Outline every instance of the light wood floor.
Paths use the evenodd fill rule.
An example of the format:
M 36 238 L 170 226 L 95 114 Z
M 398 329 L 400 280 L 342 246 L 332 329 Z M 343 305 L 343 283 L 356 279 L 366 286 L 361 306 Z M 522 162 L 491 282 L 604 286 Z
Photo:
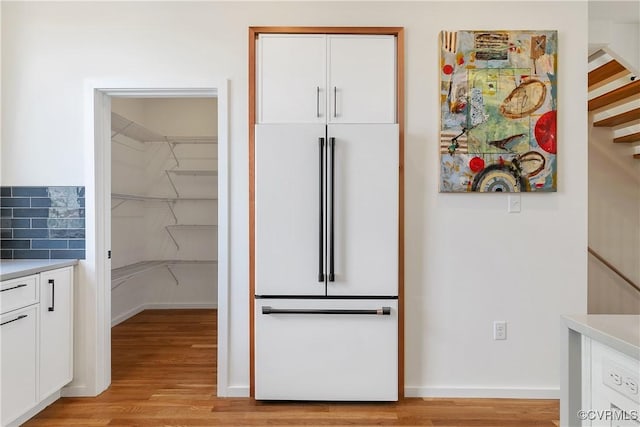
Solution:
M 25 426 L 89 427 L 94 426 L 276 426 L 280 425 L 333 426 L 501 426 L 517 427 L 540 426 L 558 426 L 558 400 L 465 399 L 405 399 L 397 403 L 265 403 L 246 398 L 216 398 L 216 312 L 212 310 L 146 310 L 112 329 L 112 386 L 97 398 L 62 398 L 28 422 Z

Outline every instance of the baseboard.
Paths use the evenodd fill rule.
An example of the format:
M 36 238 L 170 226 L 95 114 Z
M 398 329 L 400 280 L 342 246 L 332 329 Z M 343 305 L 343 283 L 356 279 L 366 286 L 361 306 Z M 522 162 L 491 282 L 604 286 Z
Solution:
M 86 385 L 73 385 L 64 387 L 61 391 L 61 397 L 95 397 L 97 394 L 95 390 L 91 388 Z
M 128 311 L 118 315 L 111 320 L 111 327 L 115 326 L 145 310 L 154 309 L 217 309 L 217 303 L 146 303 L 148 304 L 143 304 Z
M 526 399 L 559 399 L 560 393 L 559 388 L 466 388 L 444 387 L 433 387 L 405 386 L 405 397 L 412 397 L 454 398 L 503 398 Z
M 115 317 L 112 318 L 111 323 L 111 327 L 113 327 L 132 317 L 141 312 L 145 309 L 145 305 L 143 304 L 128 311 L 120 314 Z
M 247 386 L 228 386 L 226 389 L 227 394 L 223 397 L 249 397 L 249 387 Z

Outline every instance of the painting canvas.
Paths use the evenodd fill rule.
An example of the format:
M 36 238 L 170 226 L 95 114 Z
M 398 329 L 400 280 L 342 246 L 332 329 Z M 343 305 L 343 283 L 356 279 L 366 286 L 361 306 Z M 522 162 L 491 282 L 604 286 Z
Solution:
M 557 112 L 557 31 L 443 31 L 440 35 L 440 103 L 441 111 L 440 134 L 440 192 L 552 192 L 557 190 L 556 132 Z

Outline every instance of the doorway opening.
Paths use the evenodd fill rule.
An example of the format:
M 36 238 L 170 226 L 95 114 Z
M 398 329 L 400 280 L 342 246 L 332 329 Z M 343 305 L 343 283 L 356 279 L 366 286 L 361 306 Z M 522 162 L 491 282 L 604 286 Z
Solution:
M 166 382 L 168 377 L 193 383 L 193 367 L 198 366 L 199 387 L 215 386 L 215 378 L 202 372 L 215 372 L 215 334 L 217 310 L 217 98 L 131 98 L 113 97 L 111 106 L 111 324 L 120 326 L 112 332 L 112 383 L 117 384 L 131 379 L 132 368 L 152 386 L 158 364 L 163 366 L 162 382 Z M 176 361 L 176 354 L 182 354 L 186 359 L 203 361 L 197 365 Z M 200 336 L 197 329 L 207 329 L 209 334 Z M 176 320 L 183 317 L 197 319 L 193 322 Z M 123 339 L 122 334 L 135 338 L 130 340 Z M 130 358 L 136 353 L 145 357 Z
M 107 389 L 112 379 L 111 327 L 126 322 L 136 322 L 135 314 L 152 310 L 159 326 L 164 332 L 176 326 L 165 321 L 179 316 L 183 324 L 189 324 L 189 310 L 196 310 L 200 319 L 194 326 L 213 330 L 206 340 L 192 345 L 203 350 L 213 365 L 209 369 L 219 396 L 226 396 L 227 374 L 228 207 L 227 82 L 212 88 L 156 89 L 127 88 L 109 89 L 94 87 L 94 131 L 96 138 L 93 156 L 95 160 L 96 254 L 98 323 L 96 336 L 97 354 L 97 392 Z M 114 371 L 119 361 L 113 360 Z

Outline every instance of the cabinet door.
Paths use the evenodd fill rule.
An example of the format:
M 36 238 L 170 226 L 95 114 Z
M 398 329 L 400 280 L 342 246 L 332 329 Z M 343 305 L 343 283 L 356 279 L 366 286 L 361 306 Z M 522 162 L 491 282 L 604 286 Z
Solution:
M 2 355 L 0 378 L 1 378 L 1 403 L 2 425 L 6 425 L 36 405 L 37 399 L 36 379 L 37 375 L 37 358 L 38 346 L 37 342 L 38 304 L 22 309 L 13 311 L 0 317 L 0 328 Z
M 281 400 L 320 400 L 397 401 L 398 367 L 398 317 L 396 300 L 257 299 L 255 307 L 255 398 Z M 307 313 L 264 314 L 263 309 L 266 305 L 274 309 L 310 311 L 341 310 L 376 310 L 386 307 L 390 308 L 388 315 Z
M 73 372 L 73 271 L 71 267 L 40 273 L 40 316 L 41 320 L 40 337 L 40 383 L 39 391 L 40 399 L 44 399 L 71 381 Z
M 320 155 L 319 138 L 325 138 L 325 125 L 256 125 L 255 160 L 255 290 L 257 295 L 325 295 L 324 282 L 317 281 L 321 263 L 321 237 L 320 196 Z
M 327 295 L 366 295 L 395 296 L 398 292 L 398 196 L 399 180 L 398 125 L 329 125 L 328 138 L 334 138 L 335 177 L 333 202 L 334 238 L 333 245 L 329 237 L 329 248 L 333 247 L 335 263 L 334 267 L 335 281 L 328 283 Z
M 328 35 L 329 65 L 328 89 L 329 93 L 329 123 L 396 123 L 396 41 L 394 36 L 364 35 Z
M 257 62 L 257 123 L 324 123 L 326 119 L 326 89 L 326 36 L 321 34 L 307 35 L 270 34 L 259 36 Z

